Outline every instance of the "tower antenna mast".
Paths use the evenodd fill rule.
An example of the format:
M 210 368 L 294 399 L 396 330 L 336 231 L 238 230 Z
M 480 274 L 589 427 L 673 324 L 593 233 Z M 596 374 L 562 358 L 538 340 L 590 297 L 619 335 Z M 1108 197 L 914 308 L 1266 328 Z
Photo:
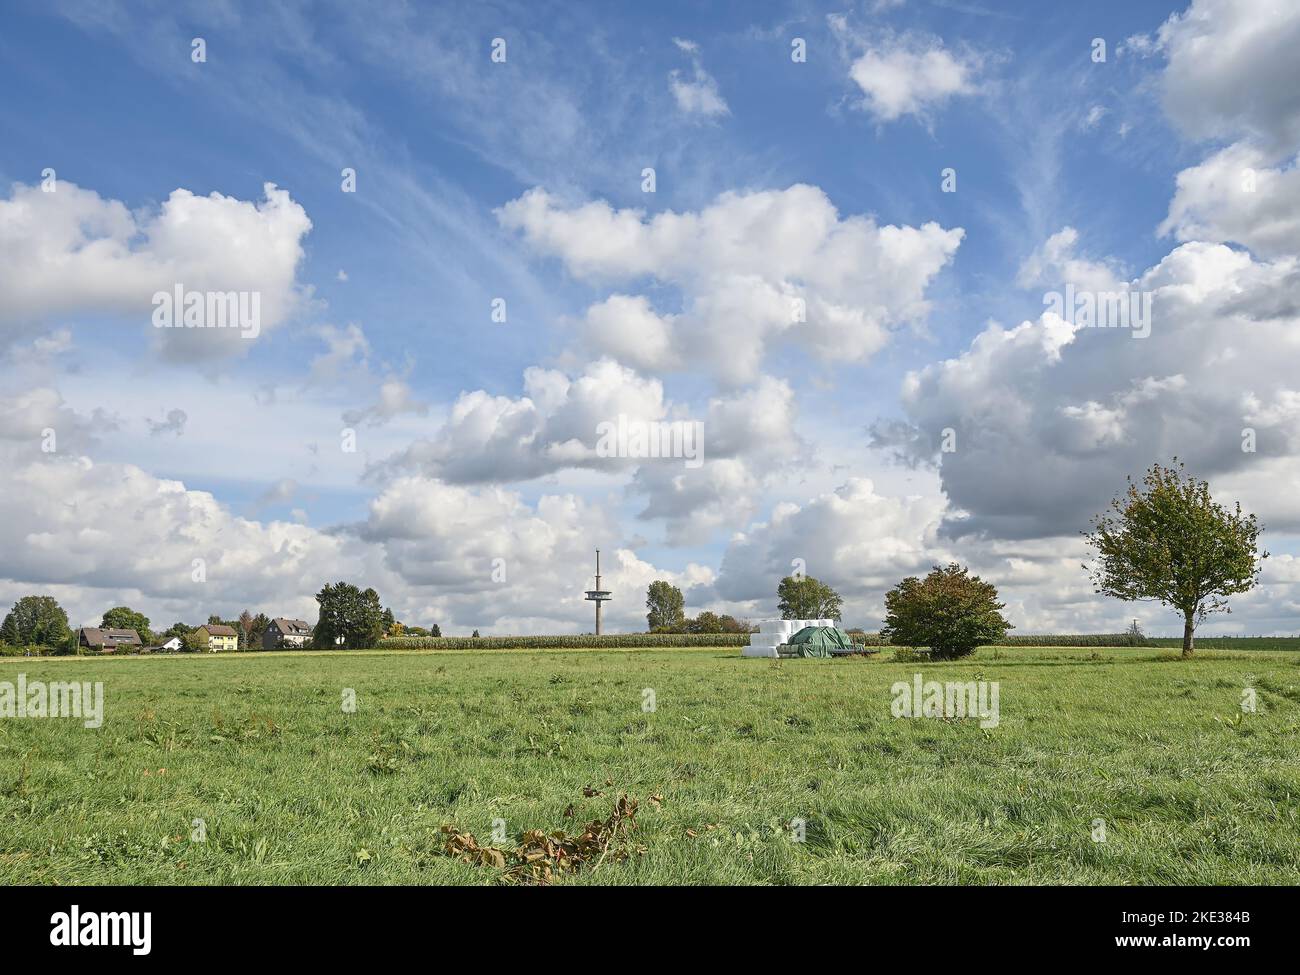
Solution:
M 602 582 L 600 570 L 600 550 L 596 549 L 596 565 L 595 588 L 586 592 L 586 600 L 595 602 L 595 634 L 599 637 L 602 633 L 602 603 L 611 599 L 611 592 L 601 588 Z

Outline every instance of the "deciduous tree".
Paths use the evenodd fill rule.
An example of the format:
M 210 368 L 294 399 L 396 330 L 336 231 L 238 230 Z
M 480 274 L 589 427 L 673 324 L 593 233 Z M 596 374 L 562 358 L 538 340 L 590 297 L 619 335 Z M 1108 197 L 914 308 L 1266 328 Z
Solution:
M 53 597 L 32 595 L 20 598 L 5 617 L 0 627 L 0 641 L 15 646 L 38 646 L 50 649 L 66 650 L 71 647 L 72 635 L 67 615 Z
M 132 629 L 136 631 L 142 643 L 148 645 L 152 643 L 152 634 L 150 628 L 150 621 L 147 617 L 124 606 L 115 607 L 104 613 L 101 624 L 102 628 Z
M 789 576 L 781 580 L 777 592 L 779 600 L 778 607 L 784 619 L 817 619 L 822 618 L 838 620 L 841 614 L 842 599 L 838 593 L 829 586 L 810 576 L 797 577 Z
M 718 615 L 709 611 L 703 611 L 694 618 L 686 621 L 685 631 L 689 633 L 706 634 L 719 634 L 725 632 L 723 621 Z
M 679 632 L 684 626 L 684 598 L 680 589 L 663 580 L 655 580 L 649 585 L 646 603 L 647 609 L 647 624 L 650 632 Z
M 383 610 L 378 593 L 372 587 L 362 591 L 357 586 L 344 582 L 326 584 L 316 596 L 320 609 L 319 618 L 313 633 L 313 645 L 318 648 L 333 648 L 341 646 L 347 649 L 369 648 L 374 646 L 383 634 Z
M 1138 485 L 1130 477 L 1127 490 L 1111 502 L 1111 510 L 1096 517 L 1092 533 L 1084 533 L 1088 543 L 1097 551 L 1097 561 L 1084 565 L 1098 593 L 1128 601 L 1151 600 L 1169 606 L 1181 615 L 1184 625 L 1182 651 L 1184 658 L 1193 656 L 1195 626 L 1214 612 L 1230 612 L 1226 597 L 1250 591 L 1258 582 L 1262 561 L 1269 553 L 1259 551 L 1260 526 L 1254 515 L 1243 515 L 1239 502 L 1230 510 L 1212 499 L 1207 481 L 1195 479 L 1175 457 L 1176 468 L 1154 464 Z

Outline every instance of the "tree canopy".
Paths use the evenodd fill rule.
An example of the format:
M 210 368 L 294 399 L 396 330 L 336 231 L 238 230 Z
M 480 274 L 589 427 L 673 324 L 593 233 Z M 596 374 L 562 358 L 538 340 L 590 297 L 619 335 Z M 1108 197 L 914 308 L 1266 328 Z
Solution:
M 249 642 L 252 647 L 260 647 L 264 633 L 270 627 L 271 619 L 264 613 L 260 612 L 253 617 L 249 630 Z
M 778 607 L 783 619 L 817 619 L 824 618 L 837 620 L 841 617 L 842 598 L 834 589 L 811 576 L 787 576 L 779 583 L 777 593 L 779 600 Z
M 146 645 L 152 643 L 152 635 L 149 618 L 125 606 L 119 606 L 106 611 L 102 616 L 101 628 L 131 629 L 136 631 L 142 643 Z
M 319 619 L 313 631 L 313 645 L 318 648 L 333 648 L 341 646 L 347 649 L 367 648 L 374 647 L 384 632 L 382 605 L 378 594 L 372 587 L 362 591 L 357 586 L 344 582 L 325 585 L 316 597 L 320 608 Z
M 971 654 L 978 646 L 994 643 L 1004 638 L 1011 625 L 1001 614 L 1004 604 L 998 602 L 997 589 L 954 562 L 945 567 L 936 567 L 923 579 L 907 577 L 885 596 L 887 615 L 880 635 L 901 646 L 928 647 L 932 659 L 953 659 Z
M 655 580 L 649 585 L 646 603 L 647 609 L 647 624 L 650 632 L 678 632 L 683 626 L 685 621 L 684 612 L 684 598 L 680 589 L 663 580 Z
M 1184 620 L 1183 656 L 1193 655 L 1195 626 L 1213 612 L 1230 612 L 1226 597 L 1250 591 L 1258 582 L 1262 561 L 1269 553 L 1259 551 L 1260 526 L 1254 515 L 1243 515 L 1239 502 L 1230 510 L 1212 499 L 1207 481 L 1195 479 L 1175 457 L 1176 468 L 1153 464 L 1139 485 L 1130 478 L 1126 492 L 1111 501 L 1110 510 L 1094 518 L 1093 531 L 1084 535 L 1089 545 L 1096 550 L 1097 562 L 1084 565 L 1098 593 L 1127 601 L 1150 600 L 1174 608 Z
M 38 646 L 51 649 L 65 649 L 71 646 L 72 635 L 67 615 L 52 596 L 31 596 L 21 597 L 5 617 L 0 627 L 0 641 L 15 646 Z

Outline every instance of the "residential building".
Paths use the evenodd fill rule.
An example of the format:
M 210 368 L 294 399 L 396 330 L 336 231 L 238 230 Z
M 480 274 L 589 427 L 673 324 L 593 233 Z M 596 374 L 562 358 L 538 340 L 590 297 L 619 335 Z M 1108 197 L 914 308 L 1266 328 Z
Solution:
M 78 646 L 89 651 L 103 653 L 115 653 L 120 648 L 130 651 L 137 651 L 141 648 L 142 642 L 137 632 L 132 629 L 106 628 L 83 628 L 78 630 Z
M 312 626 L 303 620 L 281 618 L 274 618 L 262 635 L 262 647 L 267 650 L 284 649 L 301 649 L 309 644 L 312 632 Z
M 235 629 L 225 624 L 205 624 L 195 629 L 194 634 L 198 641 L 210 652 L 232 652 L 238 650 L 238 638 Z

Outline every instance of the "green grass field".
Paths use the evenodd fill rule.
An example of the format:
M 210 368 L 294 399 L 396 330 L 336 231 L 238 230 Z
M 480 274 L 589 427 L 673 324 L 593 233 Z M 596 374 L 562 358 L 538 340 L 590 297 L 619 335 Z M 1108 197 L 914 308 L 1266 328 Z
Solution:
M 453 825 L 489 842 L 493 819 L 504 819 L 510 847 L 529 829 L 578 831 L 625 794 L 642 800 L 632 841 L 645 849 L 622 862 L 611 855 L 559 883 L 973 883 L 1272 884 L 1300 882 L 1300 654 L 1204 652 L 1190 662 L 1156 649 L 983 649 L 971 660 L 945 665 L 891 663 L 889 657 L 774 661 L 741 658 L 732 650 L 248 654 L 206 657 L 2 660 L 0 679 L 104 681 L 105 723 L 92 731 L 74 719 L 0 719 L 0 884 L 192 883 L 496 883 L 502 873 L 445 856 L 440 826 Z M 999 681 L 1001 722 L 892 718 L 890 685 L 917 672 L 937 680 Z M 1258 693 L 1258 713 L 1241 714 L 1242 691 L 1249 681 Z M 788 823 L 806 820 L 804 842 L 793 842 Z M 356 689 L 357 709 L 344 714 L 343 689 Z M 206 840 L 190 840 L 195 818 L 205 821 Z M 1104 843 L 1091 838 L 1098 818 L 1107 823 Z M 656 710 L 643 711 L 645 688 L 653 688 Z

